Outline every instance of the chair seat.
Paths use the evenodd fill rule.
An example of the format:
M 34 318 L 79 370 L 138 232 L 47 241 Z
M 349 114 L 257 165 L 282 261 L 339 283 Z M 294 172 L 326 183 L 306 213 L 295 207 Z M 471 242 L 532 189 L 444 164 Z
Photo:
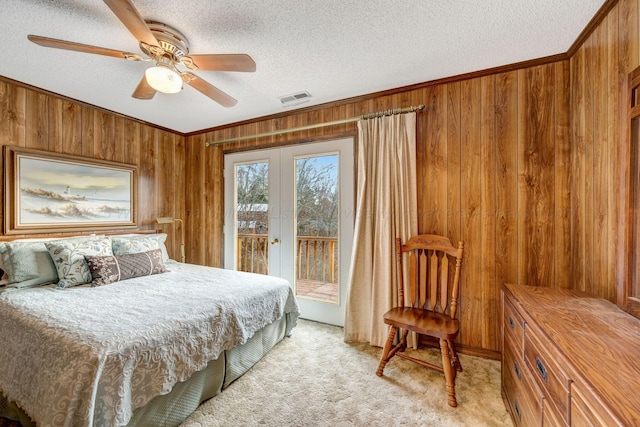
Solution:
M 384 323 L 421 334 L 428 335 L 447 340 L 453 340 L 457 336 L 459 329 L 459 320 L 453 319 L 449 316 L 445 314 L 412 307 L 396 307 L 384 314 Z

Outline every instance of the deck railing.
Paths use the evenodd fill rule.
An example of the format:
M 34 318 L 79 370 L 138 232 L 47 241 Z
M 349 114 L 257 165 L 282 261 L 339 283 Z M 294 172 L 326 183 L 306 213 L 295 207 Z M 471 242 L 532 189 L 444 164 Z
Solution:
M 297 240 L 297 279 L 318 281 L 330 283 L 337 283 L 338 268 L 337 255 L 337 238 L 331 237 L 321 237 L 299 236 Z M 238 234 L 237 256 L 238 270 L 263 274 L 268 274 L 268 235 L 260 234 Z
M 298 279 L 308 280 L 331 283 L 337 283 L 337 275 L 338 271 L 337 254 L 336 248 L 338 239 L 334 237 L 297 237 L 297 265 Z
M 263 274 L 268 274 L 268 235 L 260 234 L 238 234 L 237 257 L 237 270 L 242 271 Z

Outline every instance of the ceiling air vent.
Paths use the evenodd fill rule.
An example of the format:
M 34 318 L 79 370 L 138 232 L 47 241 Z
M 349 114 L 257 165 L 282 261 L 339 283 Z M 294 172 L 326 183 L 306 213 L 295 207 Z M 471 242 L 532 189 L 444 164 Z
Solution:
M 283 107 L 287 107 L 297 105 L 308 101 L 311 96 L 307 91 L 297 93 L 293 94 L 284 96 L 277 98 L 280 100 Z

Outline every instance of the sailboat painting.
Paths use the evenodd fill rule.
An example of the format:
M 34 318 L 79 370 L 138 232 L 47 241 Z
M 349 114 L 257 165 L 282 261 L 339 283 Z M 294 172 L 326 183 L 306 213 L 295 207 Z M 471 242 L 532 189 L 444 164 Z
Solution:
M 134 178 L 135 167 L 119 167 L 115 163 L 90 161 L 70 160 L 69 156 L 57 158 L 50 153 L 46 158 L 29 154 L 16 154 L 15 163 L 14 197 L 16 218 L 15 227 L 44 227 L 95 226 L 132 225 L 134 221 Z

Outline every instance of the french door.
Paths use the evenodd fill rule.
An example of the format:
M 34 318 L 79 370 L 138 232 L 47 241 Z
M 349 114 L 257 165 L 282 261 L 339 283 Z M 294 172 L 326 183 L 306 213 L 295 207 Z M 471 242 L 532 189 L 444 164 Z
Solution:
M 353 235 L 354 216 L 354 175 L 353 138 L 305 144 L 273 149 L 237 153 L 225 155 L 225 268 L 283 277 L 292 284 L 303 318 L 342 326 L 344 322 L 344 309 Z

